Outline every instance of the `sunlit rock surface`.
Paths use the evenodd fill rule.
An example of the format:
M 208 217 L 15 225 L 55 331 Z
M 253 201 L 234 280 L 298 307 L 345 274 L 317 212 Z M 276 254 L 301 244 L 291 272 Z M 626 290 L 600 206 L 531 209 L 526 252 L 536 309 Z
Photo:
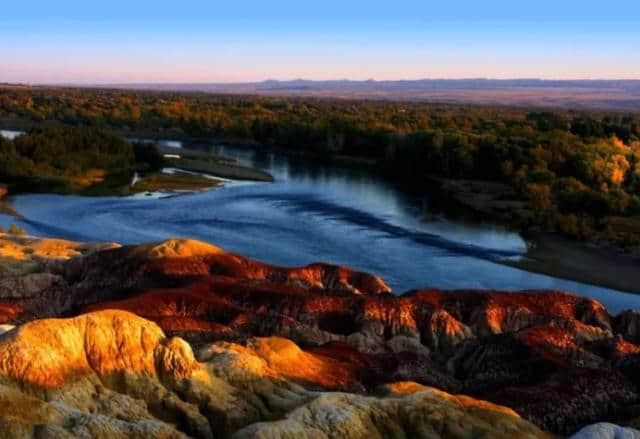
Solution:
M 503 408 L 488 405 L 481 408 L 467 400 L 456 398 L 433 389 L 427 389 L 412 394 L 382 398 L 366 397 L 352 394 L 336 393 L 324 393 L 308 403 L 292 411 L 281 420 L 253 424 L 237 432 L 233 437 L 240 438 L 368 438 L 414 437 L 427 438 L 447 437 L 468 438 L 481 436 L 495 438 L 544 438 L 545 434 L 513 413 L 504 413 Z
M 100 247 L 65 242 L 60 244 L 26 238 L 39 255 L 30 269 L 0 279 L 0 324 L 17 325 L 47 317 L 70 316 L 119 309 L 153 322 L 153 329 L 143 329 L 134 346 L 145 345 L 141 340 L 155 340 L 139 359 L 123 363 L 117 355 L 106 364 L 110 372 L 103 372 L 91 355 L 106 356 L 105 352 L 93 350 L 66 372 L 58 371 L 51 353 L 43 363 L 10 372 L 21 355 L 7 357 L 0 366 L 7 377 L 41 388 L 49 381 L 66 384 L 67 374 L 98 377 L 108 391 L 120 391 L 125 383 L 138 383 L 138 379 L 122 379 L 121 364 L 154 382 L 152 395 L 176 394 L 174 407 L 169 415 L 164 407 L 124 388 L 124 395 L 145 401 L 149 416 L 170 426 L 185 423 L 177 430 L 188 435 L 201 434 L 207 424 L 213 435 L 254 434 L 269 437 L 286 434 L 322 437 L 327 432 L 306 418 L 306 403 L 330 417 L 327 401 L 358 401 L 364 411 L 385 418 L 397 415 L 397 392 L 389 392 L 382 401 L 374 397 L 383 385 L 396 382 L 411 382 L 507 407 L 542 430 L 568 436 L 589 423 L 630 421 L 640 417 L 640 349 L 638 337 L 639 315 L 631 310 L 612 317 L 599 302 L 558 291 L 518 292 L 417 290 L 394 296 L 383 280 L 374 275 L 324 263 L 297 268 L 277 267 L 232 254 L 209 244 L 182 239 L 138 246 Z M 3 262 L 18 266 L 27 252 L 13 249 L 25 247 L 17 237 L 9 239 Z M 80 339 L 92 333 L 92 318 L 86 316 L 63 324 Z M 178 379 L 157 365 L 167 363 L 185 370 Z M 395 426 L 388 430 L 366 430 L 371 436 L 393 434 Z M 30 327 L 24 325 L 4 335 L 8 340 Z M 419 414 L 422 398 L 407 396 Z M 73 347 L 72 336 L 59 341 L 61 347 Z M 395 420 L 412 435 L 414 426 Z M 189 374 L 206 375 L 196 384 Z M 343 396 L 317 396 L 329 390 Z M 114 329 L 109 336 L 117 340 L 118 332 Z M 509 435 L 506 429 L 492 433 Z M 337 423 L 331 431 L 342 431 Z
M 32 271 L 41 270 L 53 262 L 67 260 L 73 258 L 87 255 L 96 251 L 120 246 L 116 244 L 94 244 L 80 243 L 58 239 L 42 239 L 26 236 L 19 236 L 0 233 L 0 273 L 3 277 L 13 274 L 23 274 Z
M 108 310 L 83 315 L 69 319 L 44 319 L 25 324 L 0 337 L 0 434 L 3 438 L 42 437 L 199 437 L 282 437 L 291 434 L 301 437 L 317 437 L 319 431 L 327 437 L 387 437 L 390 432 L 405 437 L 463 437 L 480 430 L 494 437 L 543 437 L 543 432 L 507 408 L 414 385 L 410 392 L 388 390 L 386 396 L 368 396 L 323 391 L 319 386 L 349 379 L 345 365 L 305 352 L 292 342 L 281 338 L 253 339 L 245 347 L 221 342 L 203 349 L 200 362 L 196 360 L 190 345 L 180 338 L 167 338 L 157 325 L 124 311 Z M 302 384 L 315 380 L 313 391 Z

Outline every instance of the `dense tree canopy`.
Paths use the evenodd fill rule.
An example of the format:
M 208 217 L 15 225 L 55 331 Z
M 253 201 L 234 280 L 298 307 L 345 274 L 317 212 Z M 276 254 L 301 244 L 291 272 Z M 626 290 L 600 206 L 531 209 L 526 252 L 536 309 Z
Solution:
M 164 165 L 162 157 L 152 145 L 140 143 L 131 143 L 112 131 L 99 128 L 52 123 L 46 123 L 12 140 L 0 137 L 0 182 L 9 183 L 12 191 L 38 191 L 72 193 L 78 192 L 99 194 L 112 192 L 119 193 L 119 187 L 128 183 L 133 172 L 137 170 L 146 171 L 156 170 Z M 94 192 L 86 192 L 90 188 L 94 188 Z
M 475 178 L 503 182 L 513 187 L 521 199 L 528 200 L 536 213 L 536 222 L 575 236 L 588 235 L 593 227 L 601 227 L 605 216 L 626 216 L 640 214 L 640 116 L 636 114 L 537 110 L 392 102 L 231 96 L 161 92 L 106 90 L 8 88 L 0 91 L 0 123 L 36 123 L 53 120 L 77 125 L 116 129 L 122 133 L 186 136 L 270 146 L 331 156 L 350 156 L 369 160 L 396 178 L 408 181 L 419 187 L 427 174 L 451 178 Z M 125 165 L 132 155 L 122 141 L 103 135 L 84 133 L 65 147 L 64 132 L 43 134 L 36 132 L 12 142 L 4 141 L 1 146 L 4 155 L 19 156 L 13 161 L 15 168 L 37 172 L 81 172 L 100 162 L 116 167 Z M 73 168 L 62 164 L 83 150 L 85 157 L 75 160 Z M 8 168 L 0 163 L 0 172 L 12 172 Z
M 12 141 L 4 139 L 0 145 L 0 176 L 26 176 L 35 177 L 80 176 L 91 170 L 103 170 L 128 169 L 134 162 L 133 148 L 130 143 L 114 133 L 97 129 L 59 125 L 51 125 L 34 129 L 27 134 L 19 137 Z

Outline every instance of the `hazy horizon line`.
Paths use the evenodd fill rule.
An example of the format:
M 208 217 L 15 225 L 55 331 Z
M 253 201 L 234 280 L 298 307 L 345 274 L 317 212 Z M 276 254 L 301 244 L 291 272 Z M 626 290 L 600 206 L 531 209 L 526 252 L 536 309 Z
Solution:
M 266 78 L 257 80 L 235 81 L 155 81 L 142 81 L 96 82 L 34 82 L 30 81 L 26 82 L 0 81 L 1 85 L 30 86 L 91 86 L 122 85 L 209 85 L 213 84 L 228 85 L 257 84 L 271 82 L 358 82 L 362 83 L 371 82 L 415 82 L 438 81 L 499 81 L 503 82 L 516 81 L 564 82 L 591 82 L 606 81 L 610 82 L 617 81 L 636 81 L 640 82 L 640 77 L 634 78 L 616 77 L 568 78 L 526 77 L 512 77 L 504 78 L 496 77 L 471 76 L 467 77 L 437 77 L 382 79 L 371 78 L 365 79 L 340 78 L 320 79 L 315 79 L 299 77 L 290 79 Z

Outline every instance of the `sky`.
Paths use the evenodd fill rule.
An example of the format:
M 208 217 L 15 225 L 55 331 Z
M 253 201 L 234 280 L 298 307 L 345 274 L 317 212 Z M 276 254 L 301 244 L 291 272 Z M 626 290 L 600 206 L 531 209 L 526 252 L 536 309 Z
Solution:
M 60 84 L 242 82 L 270 79 L 374 79 L 378 80 L 440 78 L 640 79 L 640 0 L 539 0 L 535 1 L 517 0 L 364 1 L 334 0 L 262 1 L 228 0 L 223 1 L 71 0 L 0 0 L 0 82 Z

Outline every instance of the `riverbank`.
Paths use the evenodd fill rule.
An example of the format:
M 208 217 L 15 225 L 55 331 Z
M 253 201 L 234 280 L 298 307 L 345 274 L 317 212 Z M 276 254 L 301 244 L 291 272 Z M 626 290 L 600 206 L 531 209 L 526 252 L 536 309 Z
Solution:
M 3 179 L 0 194 L 0 201 L 7 192 L 12 194 L 25 193 L 53 193 L 98 196 L 103 195 L 126 195 L 148 191 L 175 191 L 207 189 L 218 185 L 212 178 L 269 182 L 274 180 L 270 174 L 259 169 L 236 164 L 233 159 L 218 156 L 202 150 L 191 150 L 164 146 L 160 143 L 154 145 L 151 139 L 140 139 L 144 145 L 137 143 L 127 145 L 125 139 L 111 133 L 88 129 L 80 130 L 74 127 L 51 127 L 44 133 L 35 133 L 43 148 L 50 148 L 51 137 L 61 138 L 63 142 L 67 146 L 69 140 L 77 142 L 84 136 L 93 136 L 99 141 L 110 141 L 121 149 L 117 154 L 105 155 L 102 160 L 86 163 L 82 156 L 69 153 L 64 162 L 69 165 L 64 169 L 59 169 L 49 163 L 35 163 L 28 153 L 20 153 L 11 157 L 16 167 L 9 166 L 3 173 Z M 184 172 L 162 175 L 161 168 L 173 168 Z M 2 131 L 0 135 L 10 139 L 21 133 Z M 15 214 L 8 206 L 0 205 L 0 212 Z M 21 163 L 27 163 L 25 170 L 19 167 Z M 132 177 L 137 184 L 130 184 Z M 26 134 L 30 141 L 31 132 Z
M 513 189 L 503 184 L 478 180 L 454 180 L 430 177 L 444 195 L 464 209 L 469 209 L 479 221 L 490 220 L 513 228 L 522 235 L 527 244 L 527 251 L 521 260 L 503 260 L 502 264 L 527 271 L 618 290 L 640 294 L 640 254 L 637 250 L 629 252 L 613 244 L 605 244 L 607 239 L 576 240 L 552 232 L 527 230 L 526 224 L 530 224 L 534 212 L 526 202 L 515 199 Z M 614 231 L 620 227 L 611 227 Z
M 226 163 L 224 163 L 202 159 L 179 158 L 165 158 L 165 162 L 167 166 L 186 171 L 207 174 L 216 177 L 235 180 L 244 180 L 264 182 L 274 182 L 273 175 L 259 169 Z
M 595 285 L 618 290 L 640 294 L 640 256 L 637 252 L 629 254 L 624 254 L 612 247 L 571 240 L 555 234 L 539 232 L 525 234 L 525 239 L 527 243 L 527 252 L 521 260 L 504 260 L 502 264 L 528 271 Z
M 221 180 L 210 178 L 203 176 L 179 172 L 173 173 L 155 172 L 138 179 L 131 187 L 132 193 L 167 191 L 185 191 L 189 192 L 217 188 L 222 184 Z
M 0 183 L 0 214 L 4 214 L 16 217 L 20 215 L 6 203 L 5 199 L 8 193 L 8 190 L 6 186 Z
M 548 246 L 540 245 L 531 247 L 525 260 L 519 261 L 509 261 L 504 264 L 530 272 L 547 274 L 557 278 L 573 280 L 623 291 L 639 293 L 636 272 L 637 260 L 629 255 L 619 253 L 611 249 L 611 256 L 599 257 L 600 247 L 594 249 L 587 245 L 585 249 L 579 248 L 580 242 L 558 237 L 562 243 L 562 249 L 558 249 L 556 245 Z M 524 217 L 532 211 L 526 208 L 526 203 L 513 199 L 513 194 L 509 193 L 510 188 L 506 185 L 496 183 L 471 180 L 457 180 L 450 183 L 449 191 L 453 194 L 448 198 L 455 199 L 468 211 L 484 212 L 481 218 L 492 218 L 494 222 L 509 225 L 509 215 L 519 208 Z M 169 159 L 175 168 L 186 169 L 220 176 L 220 169 L 256 169 L 249 167 L 238 167 L 233 159 L 224 158 L 201 150 L 196 151 L 185 148 L 171 148 L 165 147 L 159 150 L 163 153 L 180 155 L 179 159 Z M 258 222 L 265 216 L 264 210 L 259 210 L 257 214 Z M 315 162 L 311 156 L 305 155 L 309 162 Z M 371 210 L 379 212 L 383 205 Z M 164 189 L 156 184 L 154 190 Z M 592 256 L 580 257 L 585 252 Z M 503 219 L 499 219 L 497 213 L 502 213 Z M 267 165 L 251 163 L 258 167 Z M 593 271 L 593 267 L 604 267 Z M 620 273 L 620 267 L 627 267 Z M 346 204 L 352 206 L 351 199 Z M 286 154 L 289 156 L 305 154 Z M 193 147 L 195 142 L 188 145 Z
M 18 217 L 20 216 L 18 212 L 13 209 L 5 202 L 0 200 L 0 214 L 5 214 L 11 216 Z

